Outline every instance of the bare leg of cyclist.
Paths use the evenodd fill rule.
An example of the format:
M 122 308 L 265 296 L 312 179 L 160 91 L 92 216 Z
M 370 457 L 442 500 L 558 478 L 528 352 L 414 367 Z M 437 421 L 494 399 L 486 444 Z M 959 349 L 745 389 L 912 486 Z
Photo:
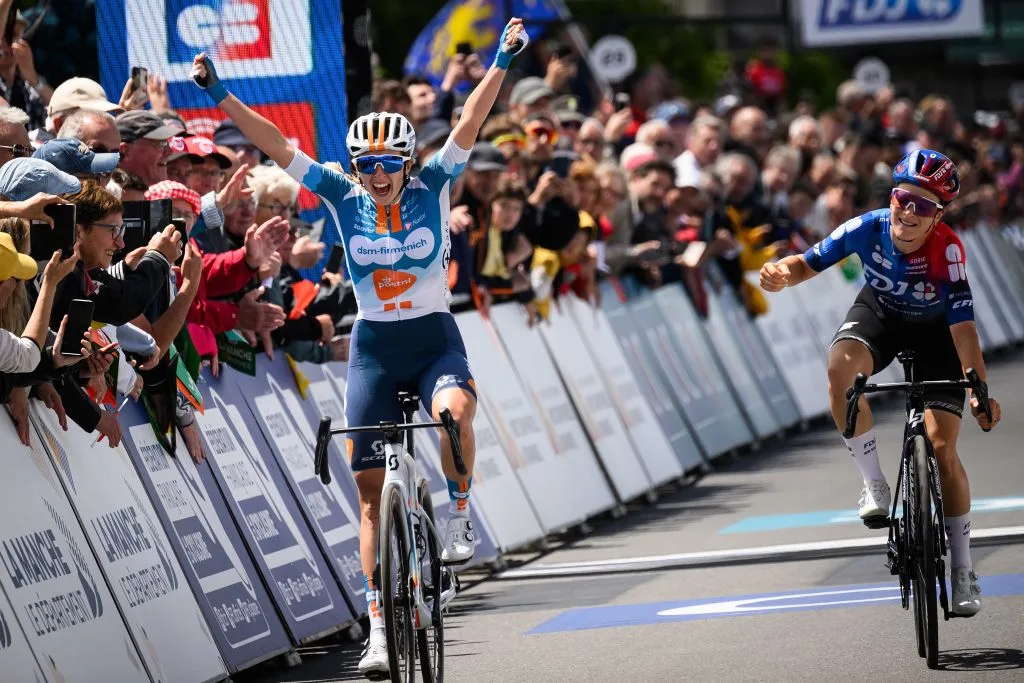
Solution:
M 964 616 L 972 616 L 981 610 L 980 591 L 970 555 L 970 490 L 968 478 L 957 453 L 956 445 L 961 423 L 961 418 L 947 411 L 928 409 L 925 413 L 925 424 L 928 436 L 934 448 L 939 471 L 943 504 L 944 524 L 949 547 L 951 584 L 952 588 L 951 605 L 953 611 Z
M 475 439 L 472 425 L 477 402 L 471 393 L 461 388 L 453 387 L 436 392 L 432 400 L 433 419 L 438 420 L 441 409 L 447 408 L 459 425 L 461 450 L 467 471 L 467 475 L 459 475 L 456 470 L 447 433 L 441 432 L 441 456 L 442 470 L 447 480 L 450 498 L 449 517 L 445 534 L 442 560 L 451 564 L 465 563 L 472 557 L 475 540 L 469 514 L 469 499 L 475 456 Z
M 861 474 L 864 486 L 858 508 L 858 513 L 861 519 L 888 517 L 891 495 L 879 463 L 872 416 L 866 398 L 861 397 L 859 404 L 859 413 L 854 436 L 844 441 Z M 871 352 L 865 344 L 853 339 L 841 339 L 831 346 L 828 361 L 829 400 L 834 423 L 841 431 L 845 429 L 847 405 L 846 393 L 858 373 L 870 374 L 873 367 L 873 358 Z
M 360 556 L 366 590 L 366 598 L 371 628 L 383 628 L 383 619 L 380 608 L 379 587 L 375 583 L 374 577 L 377 561 L 377 553 L 380 500 L 386 471 L 381 467 L 354 472 L 354 477 L 359 491 L 361 519 L 360 532 Z

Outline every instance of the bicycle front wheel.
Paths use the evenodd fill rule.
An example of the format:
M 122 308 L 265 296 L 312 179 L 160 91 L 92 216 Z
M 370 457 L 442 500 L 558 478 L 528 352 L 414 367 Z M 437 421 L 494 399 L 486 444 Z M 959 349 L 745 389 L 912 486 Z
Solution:
M 424 548 L 421 557 L 423 568 L 422 575 L 424 579 L 423 597 L 431 611 L 432 624 L 430 628 L 418 630 L 419 656 L 424 683 L 442 683 L 444 674 L 444 643 L 443 614 L 441 600 L 443 585 L 441 555 L 441 541 L 431 527 L 424 523 L 420 525 Z M 423 513 L 435 524 L 435 519 L 429 489 L 425 483 L 420 487 L 419 498 Z
M 919 435 L 912 438 L 912 455 L 908 490 L 914 501 L 911 506 L 913 517 L 910 521 L 913 537 L 914 566 L 912 573 L 912 590 L 919 655 L 926 658 L 927 666 L 932 669 L 938 668 L 938 656 L 937 577 L 936 572 L 937 560 L 931 490 L 929 483 L 928 452 L 924 437 Z
M 404 507 L 400 490 L 396 487 L 389 487 L 382 496 L 380 511 L 378 552 L 381 571 L 381 592 L 391 681 L 411 683 L 415 680 L 415 641 L 411 584 L 409 537 Z

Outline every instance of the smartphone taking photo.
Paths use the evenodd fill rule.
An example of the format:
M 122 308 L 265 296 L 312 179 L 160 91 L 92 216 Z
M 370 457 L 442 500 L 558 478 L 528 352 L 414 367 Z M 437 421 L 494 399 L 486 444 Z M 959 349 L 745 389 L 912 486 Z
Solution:
M 30 221 L 30 240 L 31 244 L 30 255 L 37 261 L 49 261 L 55 251 L 61 251 L 63 258 L 68 258 L 73 252 L 75 240 L 76 208 L 74 204 L 54 204 L 44 207 L 44 212 L 53 219 L 53 228 L 47 223 L 39 221 Z
M 94 310 L 94 302 L 86 299 L 75 299 L 71 301 L 67 314 L 68 318 L 60 350 L 61 355 L 68 356 L 82 356 L 81 349 L 82 339 L 91 324 Z
M 337 242 L 333 247 L 324 270 L 327 272 L 338 274 L 340 272 L 344 255 L 344 247 Z

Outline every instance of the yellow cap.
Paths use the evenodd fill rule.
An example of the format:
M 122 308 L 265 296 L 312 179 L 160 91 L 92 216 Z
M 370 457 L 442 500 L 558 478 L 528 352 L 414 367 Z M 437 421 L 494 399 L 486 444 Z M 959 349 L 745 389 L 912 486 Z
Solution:
M 13 277 L 19 280 L 29 280 L 35 277 L 38 271 L 37 263 L 29 256 L 19 253 L 14 245 L 11 235 L 0 231 L 0 281 L 6 280 Z

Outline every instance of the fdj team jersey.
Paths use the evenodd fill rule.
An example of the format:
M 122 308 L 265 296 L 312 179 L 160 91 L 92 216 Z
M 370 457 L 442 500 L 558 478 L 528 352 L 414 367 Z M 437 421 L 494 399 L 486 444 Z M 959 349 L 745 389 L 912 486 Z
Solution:
M 844 223 L 804 254 L 807 263 L 815 272 L 820 272 L 851 254 L 857 254 L 862 262 L 866 281 L 885 310 L 908 320 L 928 320 L 945 313 L 949 325 L 974 319 L 973 301 L 966 273 L 965 253 L 959 238 L 947 224 L 939 223 L 921 248 L 911 254 L 904 254 L 894 247 L 890 233 L 890 208 L 873 211 Z
M 298 150 L 286 172 L 321 197 L 339 230 L 325 229 L 322 240 L 328 250 L 341 239 L 359 308 L 359 316 L 368 320 L 391 321 L 420 317 L 431 313 L 448 311 L 449 299 L 447 273 L 451 251 L 449 231 L 449 198 L 452 184 L 465 166 L 469 153 L 449 140 L 407 185 L 397 203 L 388 207 L 378 205 L 369 193 L 345 175 L 316 162 Z

